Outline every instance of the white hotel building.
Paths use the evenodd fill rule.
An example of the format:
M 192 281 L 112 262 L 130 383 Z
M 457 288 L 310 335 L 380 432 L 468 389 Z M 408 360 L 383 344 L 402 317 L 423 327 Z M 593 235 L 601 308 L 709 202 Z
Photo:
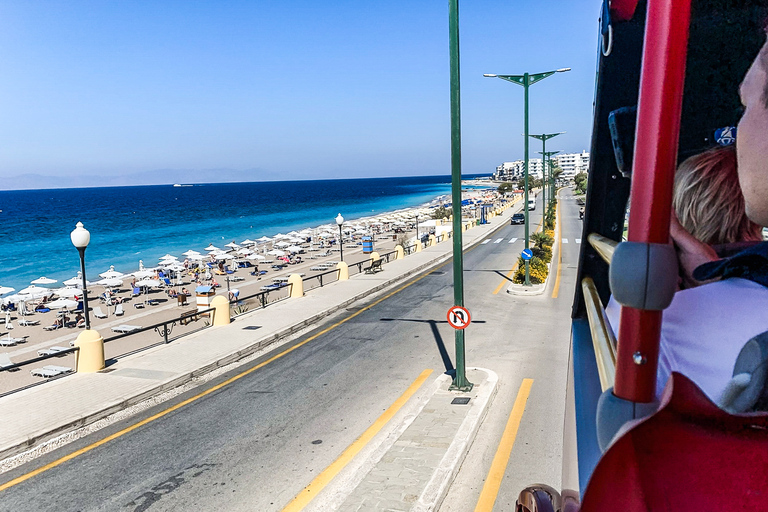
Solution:
M 588 171 L 590 154 L 586 151 L 579 153 L 559 154 L 552 157 L 557 165 L 563 170 L 562 179 L 571 179 L 578 173 Z M 496 172 L 493 175 L 493 179 L 499 181 L 513 181 L 524 177 L 524 160 L 517 160 L 512 162 L 505 162 L 496 168 Z M 542 178 L 542 158 L 531 158 L 529 161 L 529 175 Z

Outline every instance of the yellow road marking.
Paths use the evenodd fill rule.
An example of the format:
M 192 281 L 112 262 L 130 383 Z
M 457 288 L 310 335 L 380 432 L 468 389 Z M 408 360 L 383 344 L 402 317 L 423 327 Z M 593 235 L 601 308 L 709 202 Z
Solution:
M 521 384 L 513 407 L 501 439 L 476 506 L 474 512 L 489 512 L 493 509 L 515 441 L 533 381 L 533 379 L 525 378 Z
M 421 386 L 434 370 L 428 369 L 423 371 L 420 375 L 400 397 L 356 440 L 330 465 L 322 472 L 285 507 L 281 512 L 299 512 L 316 497 L 360 451 L 383 427 L 400 409 Z
M 558 262 L 556 278 L 553 289 L 552 298 L 557 298 L 558 296 L 561 277 L 562 261 L 562 252 L 563 250 L 561 234 L 562 232 L 562 226 L 560 222 L 559 215 L 559 206 L 560 202 L 558 201 L 558 203 L 556 206 L 556 211 L 558 230 Z M 558 194 L 558 199 L 559 199 L 559 192 Z
M 493 294 L 495 295 L 499 293 L 502 288 L 510 282 L 510 278 L 515 274 L 513 273 L 517 270 L 518 264 L 517 259 L 511 270 L 507 273 L 505 277 L 502 281 L 494 291 Z M 534 231 L 534 233 L 539 231 L 543 223 L 543 215 L 540 222 Z
M 77 457 L 158 419 L 222 388 L 263 367 L 282 357 L 348 321 L 424 278 L 432 272 L 427 273 L 415 279 L 358 311 L 310 337 L 249 369 L 207 390 L 185 400 L 171 407 L 153 415 L 92 444 L 82 448 L 32 471 L 0 485 L 0 492 L 14 486 Z M 433 271 L 447 264 L 447 262 L 433 270 Z

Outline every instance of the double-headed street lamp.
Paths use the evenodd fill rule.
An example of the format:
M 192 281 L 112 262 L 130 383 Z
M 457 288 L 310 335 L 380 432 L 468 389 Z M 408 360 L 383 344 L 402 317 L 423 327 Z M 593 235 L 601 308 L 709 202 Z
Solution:
M 495 77 L 523 86 L 525 91 L 524 110 L 524 138 L 525 142 L 524 149 L 525 160 L 524 175 L 524 198 L 525 222 L 525 249 L 529 249 L 529 225 L 528 202 L 528 184 L 529 162 L 529 148 L 528 144 L 529 134 L 529 95 L 528 90 L 530 86 L 556 73 L 570 71 L 572 68 L 562 68 L 556 70 L 533 74 L 526 73 L 522 75 L 508 75 L 484 74 L 485 77 Z M 525 286 L 530 286 L 530 266 L 528 260 L 525 261 Z
M 342 228 L 344 220 L 343 216 L 339 213 L 335 219 L 336 222 L 339 227 L 340 237 L 339 237 L 340 259 L 343 263 L 343 237 Z
M 552 162 L 551 156 L 560 153 L 559 149 L 558 151 L 549 151 L 539 152 L 548 160 L 549 166 L 549 182 L 547 183 L 548 187 L 544 189 L 546 190 L 548 189 L 550 200 L 551 202 L 554 198 L 554 176 L 553 174 L 554 166 Z
M 547 191 L 547 173 L 546 164 L 547 160 L 546 149 L 546 141 L 561 134 L 563 134 L 566 132 L 556 132 L 558 133 L 547 134 L 529 135 L 530 137 L 535 138 L 542 141 L 543 147 L 542 152 L 542 181 L 543 203 L 543 212 L 546 213 Z
M 84 254 L 90 240 L 90 232 L 84 228 L 82 223 L 78 222 L 76 225 L 76 229 L 71 232 L 71 240 L 74 246 L 78 249 L 81 265 L 81 271 L 83 283 L 83 303 L 85 318 L 85 329 L 90 330 L 89 312 L 87 294 L 87 285 L 85 267 L 85 261 Z

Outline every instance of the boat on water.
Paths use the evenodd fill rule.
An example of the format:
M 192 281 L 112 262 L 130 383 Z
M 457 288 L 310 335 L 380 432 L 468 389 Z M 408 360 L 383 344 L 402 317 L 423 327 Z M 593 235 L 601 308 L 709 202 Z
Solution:
M 177 187 L 191 187 L 194 185 L 190 184 L 179 184 L 177 183 L 172 186 Z

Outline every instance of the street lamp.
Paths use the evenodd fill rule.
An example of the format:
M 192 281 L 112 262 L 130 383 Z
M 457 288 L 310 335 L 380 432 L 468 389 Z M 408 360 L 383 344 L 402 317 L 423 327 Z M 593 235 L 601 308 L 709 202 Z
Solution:
M 544 157 L 548 159 L 550 176 L 549 174 L 549 189 L 550 201 L 554 200 L 554 177 L 553 175 L 554 165 L 552 162 L 551 156 L 552 156 L 561 152 L 559 151 L 538 152 L 546 156 Z
M 335 219 L 335 220 L 339 227 L 340 237 L 339 237 L 340 259 L 343 263 L 343 240 L 342 227 L 344 220 L 343 216 L 339 213 Z
M 558 133 L 547 134 L 529 135 L 530 137 L 535 138 L 542 141 L 543 146 L 542 155 L 542 180 L 543 202 L 543 210 L 546 214 L 547 189 L 546 168 L 547 157 L 546 152 L 546 141 L 566 132 L 556 132 Z
M 525 249 L 529 249 L 529 225 L 528 202 L 528 182 L 529 160 L 529 148 L 528 144 L 529 134 L 529 95 L 528 90 L 530 86 L 556 73 L 571 71 L 571 68 L 561 68 L 556 70 L 533 74 L 525 73 L 522 75 L 508 75 L 484 74 L 485 77 L 496 77 L 516 84 L 524 87 L 525 92 L 524 101 L 524 133 L 525 147 L 524 188 L 525 233 Z M 529 261 L 525 261 L 525 286 L 531 286 L 530 279 L 530 268 Z
M 90 240 L 90 232 L 84 228 L 82 223 L 78 222 L 75 229 L 71 233 L 70 237 L 73 244 L 78 250 L 80 258 L 82 279 L 83 281 L 83 302 L 85 317 L 85 329 L 90 330 L 89 312 L 87 294 L 87 285 L 85 267 L 85 261 L 84 254 Z

